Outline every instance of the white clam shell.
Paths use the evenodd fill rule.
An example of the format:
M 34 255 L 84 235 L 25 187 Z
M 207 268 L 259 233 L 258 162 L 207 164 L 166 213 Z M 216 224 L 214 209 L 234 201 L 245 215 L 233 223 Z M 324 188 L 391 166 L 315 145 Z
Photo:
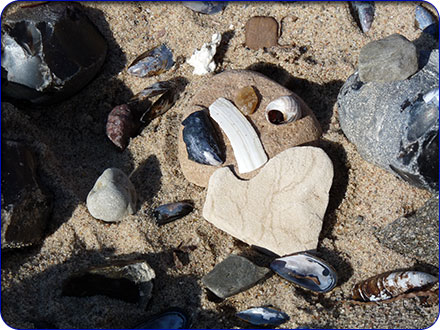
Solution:
M 229 101 L 224 98 L 219 98 L 209 106 L 210 115 L 218 124 L 230 141 L 237 163 L 239 173 L 245 173 L 250 172 L 260 167 L 266 163 L 268 158 L 264 151 L 262 144 L 255 130 L 250 123 L 238 109 Z
M 275 124 L 284 124 L 295 121 L 301 118 L 302 115 L 301 106 L 298 100 L 292 95 L 283 96 L 276 99 L 269 103 L 266 108 L 265 113 L 266 118 L 270 123 Z

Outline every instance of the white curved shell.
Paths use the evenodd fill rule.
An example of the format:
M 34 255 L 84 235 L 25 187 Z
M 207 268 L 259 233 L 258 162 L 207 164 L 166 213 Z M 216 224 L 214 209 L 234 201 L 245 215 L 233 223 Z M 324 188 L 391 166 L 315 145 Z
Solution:
M 265 113 L 266 118 L 270 123 L 278 125 L 280 124 L 284 124 L 295 121 L 301 118 L 302 115 L 301 106 L 298 101 L 295 97 L 290 95 L 291 96 L 284 96 L 280 97 L 269 103 L 267 107 Z

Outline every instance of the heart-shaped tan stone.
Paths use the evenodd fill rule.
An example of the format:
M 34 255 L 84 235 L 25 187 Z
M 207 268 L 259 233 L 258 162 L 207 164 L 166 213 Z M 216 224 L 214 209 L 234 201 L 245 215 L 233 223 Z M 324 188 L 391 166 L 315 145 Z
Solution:
M 216 170 L 210 178 L 203 213 L 204 218 L 220 229 L 247 243 L 273 252 L 281 256 L 293 253 L 317 248 L 318 240 L 329 198 L 329 191 L 331 187 L 333 178 L 333 166 L 331 160 L 322 149 L 314 147 L 295 147 L 286 150 L 269 160 L 256 176 L 248 181 L 239 180 L 227 167 Z

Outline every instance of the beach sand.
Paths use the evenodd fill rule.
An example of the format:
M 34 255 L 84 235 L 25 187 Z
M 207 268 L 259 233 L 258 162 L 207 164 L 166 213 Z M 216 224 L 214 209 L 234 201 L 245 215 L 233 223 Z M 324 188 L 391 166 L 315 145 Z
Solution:
M 36 154 L 39 162 L 38 172 L 42 182 L 54 195 L 54 206 L 47 235 L 41 245 L 21 250 L 2 252 L 2 318 L 13 328 L 32 328 L 50 325 L 60 328 L 132 328 L 151 315 L 173 306 L 184 308 L 193 316 L 193 328 L 252 328 L 235 318 L 234 312 L 255 306 L 272 305 L 286 312 L 291 318 L 281 328 L 426 328 L 434 322 L 438 314 L 438 304 L 423 304 L 416 298 L 375 305 L 354 305 L 346 302 L 355 283 L 382 272 L 399 269 L 419 269 L 437 275 L 438 265 L 423 264 L 409 256 L 401 255 L 381 245 L 374 235 L 374 231 L 419 208 L 432 196 L 429 192 L 413 187 L 381 169 L 363 160 L 344 135 L 339 125 L 336 98 L 343 83 L 356 69 L 360 49 L 369 42 L 398 32 L 410 40 L 420 39 L 422 33 L 414 25 L 415 2 L 376 2 L 376 16 L 370 32 L 363 34 L 351 16 L 347 2 L 297 2 L 293 3 L 231 2 L 223 12 L 213 15 L 198 14 L 176 3 L 122 2 L 85 2 L 86 13 L 107 39 L 109 46 L 107 59 L 99 75 L 79 93 L 61 104 L 37 109 L 16 109 L 8 104 L 2 104 L 2 137 L 26 142 Z M 202 209 L 207 190 L 188 182 L 182 174 L 177 156 L 177 137 L 184 110 L 200 87 L 210 79 L 210 75 L 196 76 L 192 74 L 193 67 L 184 62 L 217 32 L 224 36 L 217 57 L 217 72 L 233 69 L 254 69 L 294 91 L 311 107 L 320 123 L 324 133 L 319 144 L 333 161 L 335 176 L 316 254 L 334 266 L 339 276 L 338 285 L 332 292 L 320 295 L 301 289 L 274 275 L 243 292 L 221 301 L 209 294 L 200 279 L 230 254 L 244 255 L 259 265 L 268 266 L 270 259 L 218 229 L 202 218 Z M 152 297 L 146 311 L 137 305 L 101 296 L 82 298 L 61 296 L 62 283 L 72 274 L 86 267 L 105 262 L 106 258 L 145 259 L 156 272 Z M 130 144 L 124 152 L 118 152 L 105 135 L 106 116 L 114 106 L 125 103 L 130 97 L 155 82 L 184 77 L 187 83 L 177 102 L 167 113 L 151 122 Z M 117 167 L 130 175 L 139 195 L 139 210 L 119 223 L 109 224 L 92 218 L 84 202 L 99 175 L 108 167 Z M 177 64 L 169 71 L 152 78 L 137 78 L 128 74 L 126 68 L 140 53 L 165 42 L 173 53 Z M 245 47 L 245 24 L 252 16 L 273 16 L 281 26 L 280 47 L 254 51 Z M 195 204 L 194 212 L 175 222 L 159 227 L 152 221 L 151 210 L 157 205 L 190 198 Z M 195 247 L 188 252 L 181 252 L 183 267 L 177 267 L 172 253 L 179 245 Z M 304 55 L 298 49 L 308 47 Z

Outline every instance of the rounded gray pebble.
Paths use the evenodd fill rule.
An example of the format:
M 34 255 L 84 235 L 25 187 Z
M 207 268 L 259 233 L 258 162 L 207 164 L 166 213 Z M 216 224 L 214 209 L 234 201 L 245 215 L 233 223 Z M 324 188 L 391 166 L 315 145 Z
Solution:
M 94 218 L 109 222 L 117 222 L 121 220 L 126 216 L 135 213 L 136 205 L 136 192 L 132 183 L 124 172 L 116 168 L 110 168 L 105 170 L 101 176 L 97 180 L 94 186 L 87 196 L 87 207 L 90 213 Z

